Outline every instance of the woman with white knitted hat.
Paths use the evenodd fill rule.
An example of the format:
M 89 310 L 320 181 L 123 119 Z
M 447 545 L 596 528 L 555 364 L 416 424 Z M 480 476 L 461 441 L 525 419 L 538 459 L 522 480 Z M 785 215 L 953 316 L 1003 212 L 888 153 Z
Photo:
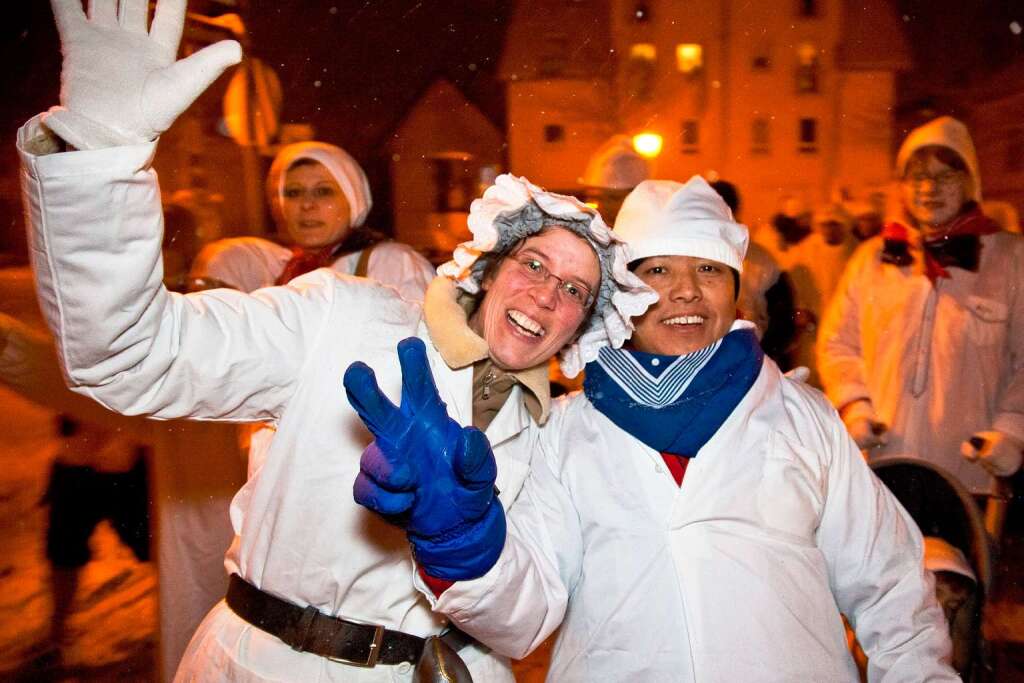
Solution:
M 547 366 L 551 356 L 563 351 L 563 371 L 572 376 L 605 345 L 628 337 L 630 314 L 644 308 L 651 294 L 626 268 L 619 243 L 594 211 L 572 198 L 547 193 L 523 180 L 504 175 L 473 205 L 469 221 L 475 239 L 461 246 L 420 304 L 401 298 L 391 287 L 321 269 L 251 294 L 222 288 L 180 296 L 161 286 L 161 213 L 159 185 L 150 165 L 158 136 L 218 73 L 241 58 L 236 44 L 226 41 L 174 62 L 185 10 L 181 0 L 160 0 L 149 33 L 144 0 L 97 4 L 89 18 L 75 1 L 53 2 L 64 47 L 62 106 L 28 121 L 18 134 L 38 290 L 70 387 L 116 411 L 165 418 L 274 422 L 277 429 L 267 454 L 234 499 L 231 514 L 237 536 L 225 563 L 235 575 L 227 596 L 202 622 L 177 673 L 181 681 L 410 681 L 427 638 L 446 629 L 412 587 L 406 537 L 349 498 L 369 436 L 342 396 L 342 372 L 357 359 L 370 366 L 387 395 L 398 397 L 401 381 L 395 344 L 412 336 L 458 423 L 478 425 L 493 443 L 500 496 L 488 502 L 492 508 L 514 503 L 521 489 L 549 404 Z M 507 660 L 471 643 L 458 652 L 479 681 L 512 681 Z M 154 81 L 161 85 L 158 99 L 149 89 Z
M 445 548 L 427 547 L 410 531 L 425 593 L 437 611 L 498 652 L 522 658 L 561 625 L 547 679 L 557 681 L 858 681 L 839 612 L 848 616 L 871 659 L 871 680 L 959 680 L 948 666 L 949 641 L 942 615 L 921 563 L 922 540 L 911 519 L 868 469 L 838 417 L 819 392 L 785 376 L 761 352 L 751 323 L 735 320 L 735 296 L 748 237 L 718 195 L 698 176 L 683 185 L 669 181 L 644 181 L 625 200 L 614 230 L 625 242 L 631 270 L 658 294 L 658 301 L 635 319 L 636 330 L 625 348 L 604 347 L 588 365 L 584 392 L 557 403 L 520 499 L 508 515 L 508 532 L 491 545 L 468 539 L 488 560 L 470 580 L 440 581 L 432 569 L 458 560 L 466 527 L 445 534 Z M 374 464 L 385 458 L 399 472 L 404 465 L 400 450 L 381 438 L 364 456 L 364 474 L 378 487 L 360 501 L 385 514 L 397 481 Z M 423 496 L 405 510 L 415 518 Z M 485 478 L 473 477 L 483 491 L 490 485 Z M 424 446 L 416 457 L 425 458 L 434 450 Z
M 408 300 L 420 301 L 427 286 L 434 276 L 434 269 L 427 260 L 408 245 L 386 240 L 364 224 L 373 204 L 370 186 L 363 169 L 344 149 L 324 142 L 309 141 L 286 145 L 276 156 L 269 171 L 266 183 L 267 200 L 286 246 L 261 237 L 249 236 L 221 239 L 206 245 L 195 259 L 188 277 L 194 290 L 225 286 L 247 292 L 276 284 L 285 284 L 299 275 L 319 267 L 329 267 L 338 272 L 367 277 L 394 287 Z
M 1024 238 L 1004 232 L 980 211 L 981 183 L 975 151 L 966 126 L 951 117 L 941 117 L 911 132 L 900 149 L 895 168 L 902 201 L 898 215 L 891 216 L 881 235 L 862 244 L 850 260 L 819 330 L 819 369 L 829 398 L 839 408 L 851 433 L 872 459 L 892 454 L 926 459 L 944 468 L 977 495 L 992 493 L 996 477 L 1010 476 L 1020 468 L 1024 441 Z

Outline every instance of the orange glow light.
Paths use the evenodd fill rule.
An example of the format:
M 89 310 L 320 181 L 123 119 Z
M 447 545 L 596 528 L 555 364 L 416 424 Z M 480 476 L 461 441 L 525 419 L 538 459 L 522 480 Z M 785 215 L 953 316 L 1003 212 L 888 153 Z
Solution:
M 663 139 L 661 135 L 651 132 L 643 132 L 632 137 L 633 146 L 637 153 L 646 158 L 653 158 L 658 156 L 661 152 L 663 144 Z

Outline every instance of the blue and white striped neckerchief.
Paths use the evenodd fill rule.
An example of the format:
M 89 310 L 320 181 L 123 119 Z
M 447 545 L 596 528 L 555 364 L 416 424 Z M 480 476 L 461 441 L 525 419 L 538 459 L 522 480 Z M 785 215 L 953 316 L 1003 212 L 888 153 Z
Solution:
M 637 403 L 653 408 L 662 408 L 676 402 L 683 394 L 699 371 L 704 367 L 720 347 L 723 340 L 719 339 L 710 345 L 691 353 L 679 356 L 668 356 L 607 347 L 601 348 L 596 362 L 619 387 Z
M 594 407 L 622 429 L 657 451 L 692 458 L 715 433 L 747 393 L 760 373 L 764 356 L 752 327 L 736 327 L 724 337 L 705 348 L 682 356 L 666 356 L 625 349 L 601 349 L 598 358 L 587 365 L 584 392 Z

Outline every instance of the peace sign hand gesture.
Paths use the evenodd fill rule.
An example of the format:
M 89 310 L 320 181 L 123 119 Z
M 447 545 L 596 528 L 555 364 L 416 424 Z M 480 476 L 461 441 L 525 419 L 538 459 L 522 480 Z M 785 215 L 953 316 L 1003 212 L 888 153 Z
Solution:
M 376 439 L 364 451 L 354 489 L 355 501 L 406 529 L 417 562 L 432 576 L 453 581 L 480 577 L 496 562 L 504 544 L 506 517 L 493 491 L 497 473 L 496 462 L 485 435 L 474 427 L 462 427 L 448 416 L 431 374 L 423 341 L 411 337 L 399 343 L 398 352 L 402 373 L 402 400 L 398 408 L 379 390 L 373 371 L 363 363 L 353 363 L 345 373 L 344 384 L 349 401 Z

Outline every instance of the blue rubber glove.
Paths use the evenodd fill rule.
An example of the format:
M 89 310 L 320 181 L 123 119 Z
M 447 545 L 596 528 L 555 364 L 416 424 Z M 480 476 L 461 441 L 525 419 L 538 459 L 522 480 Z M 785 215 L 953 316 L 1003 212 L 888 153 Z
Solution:
M 345 372 L 344 383 L 348 399 L 376 440 L 364 450 L 354 488 L 355 501 L 405 529 L 417 561 L 429 575 L 446 580 L 465 580 L 482 576 L 496 563 L 504 544 L 506 527 L 503 509 L 495 495 L 496 463 L 488 441 L 478 428 L 462 427 L 448 416 L 445 405 L 440 399 L 428 363 L 424 342 L 410 337 L 397 345 L 402 372 L 402 396 L 400 408 L 393 405 L 378 387 L 373 371 L 365 363 L 353 363 Z

